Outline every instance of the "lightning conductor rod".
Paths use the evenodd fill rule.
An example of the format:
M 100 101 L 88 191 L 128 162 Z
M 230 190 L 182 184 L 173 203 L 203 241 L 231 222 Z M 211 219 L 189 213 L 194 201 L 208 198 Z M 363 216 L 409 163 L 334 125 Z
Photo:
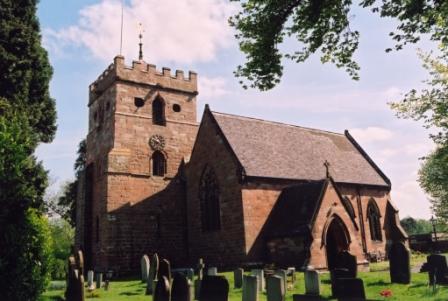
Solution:
M 124 0 L 122 0 L 121 3 L 121 23 L 120 40 L 120 55 L 122 55 L 122 51 L 123 37 L 123 26 L 124 20 L 123 22 L 124 6 Z

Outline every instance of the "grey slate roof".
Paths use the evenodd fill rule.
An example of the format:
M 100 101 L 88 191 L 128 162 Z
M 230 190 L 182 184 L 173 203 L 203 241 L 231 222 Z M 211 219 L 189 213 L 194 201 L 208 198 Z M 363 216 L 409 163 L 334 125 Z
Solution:
M 326 178 L 326 170 L 323 164 L 327 160 L 330 164 L 330 174 L 337 183 L 352 183 L 383 186 L 389 186 L 387 178 L 382 176 L 379 171 L 364 152 L 357 148 L 346 135 L 263 120 L 214 112 L 211 112 L 217 123 L 245 171 L 247 176 L 308 180 L 318 180 Z

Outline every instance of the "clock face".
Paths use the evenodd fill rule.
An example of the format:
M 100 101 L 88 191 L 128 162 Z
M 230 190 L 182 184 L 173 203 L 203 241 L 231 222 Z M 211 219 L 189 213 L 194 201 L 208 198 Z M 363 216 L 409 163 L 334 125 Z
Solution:
M 163 149 L 165 146 L 165 140 L 163 136 L 159 135 L 154 135 L 150 138 L 149 142 L 150 146 L 153 150 L 163 150 Z

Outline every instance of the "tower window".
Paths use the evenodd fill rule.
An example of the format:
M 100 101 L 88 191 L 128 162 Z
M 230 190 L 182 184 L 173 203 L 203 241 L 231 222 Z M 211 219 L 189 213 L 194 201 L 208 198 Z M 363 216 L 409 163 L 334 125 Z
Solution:
M 166 169 L 167 163 L 165 157 L 162 152 L 158 151 L 155 151 L 152 156 L 152 174 L 155 176 L 164 176 L 166 173 Z
M 372 198 L 369 203 L 367 209 L 367 217 L 369 221 L 370 232 L 371 238 L 374 241 L 382 241 L 381 223 L 380 220 L 381 215 L 378 207 L 374 200 Z
M 138 108 L 143 107 L 144 105 L 144 99 L 140 98 L 134 98 L 134 105 Z
M 176 112 L 180 112 L 181 110 L 181 106 L 178 104 L 174 104 L 173 107 L 173 111 Z
M 199 192 L 200 205 L 201 209 L 201 213 L 202 227 L 203 231 L 215 231 L 221 229 L 220 208 L 220 194 L 218 182 L 215 174 L 212 168 L 206 167 L 202 175 L 200 183 Z
M 166 122 L 165 117 L 165 104 L 164 100 L 160 97 L 159 96 L 153 101 L 152 106 L 152 112 L 153 124 L 165 126 Z

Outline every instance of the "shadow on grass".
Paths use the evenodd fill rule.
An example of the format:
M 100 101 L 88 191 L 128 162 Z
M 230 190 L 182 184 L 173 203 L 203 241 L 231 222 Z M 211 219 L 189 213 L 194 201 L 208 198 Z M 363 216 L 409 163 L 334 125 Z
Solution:
M 136 292 L 123 292 L 118 295 L 128 296 L 131 296 L 140 295 L 140 293 Z
M 370 287 L 371 286 L 383 286 L 392 284 L 390 282 L 386 282 L 383 280 L 379 280 L 374 282 L 370 282 L 366 285 Z

